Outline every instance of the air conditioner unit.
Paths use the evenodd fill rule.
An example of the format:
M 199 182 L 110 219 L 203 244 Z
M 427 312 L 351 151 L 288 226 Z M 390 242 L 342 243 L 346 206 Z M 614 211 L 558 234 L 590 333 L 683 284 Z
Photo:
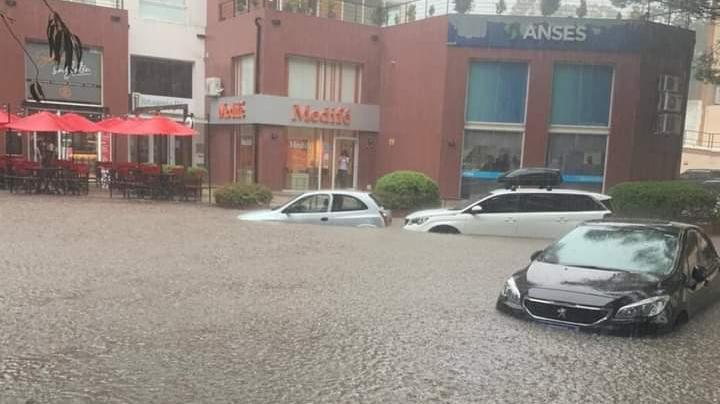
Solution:
M 678 94 L 674 93 L 665 92 L 660 94 L 658 106 L 658 111 L 663 112 L 675 112 L 677 113 L 682 112 L 683 105 L 683 101 L 684 97 Z
M 663 113 L 658 115 L 657 125 L 656 132 L 661 135 L 681 135 L 683 131 L 682 128 L 682 115 L 675 113 Z
M 213 77 L 209 78 L 206 78 L 206 94 L 209 96 L 216 97 L 221 96 L 224 90 L 222 87 L 222 82 L 220 78 Z
M 661 92 L 680 92 L 680 80 L 678 76 L 672 75 L 661 75 L 659 79 L 658 90 Z

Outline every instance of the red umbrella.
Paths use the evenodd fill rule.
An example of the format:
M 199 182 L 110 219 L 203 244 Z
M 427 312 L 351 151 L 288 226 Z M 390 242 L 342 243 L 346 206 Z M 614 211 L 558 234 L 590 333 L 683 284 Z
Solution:
M 129 118 L 125 123 L 110 127 L 109 131 L 116 134 L 137 135 L 161 135 L 184 136 L 192 136 L 196 134 L 194 130 L 162 116 L 157 116 L 150 119 L 135 119 Z
M 110 129 L 118 125 L 122 124 L 126 122 L 123 118 L 119 117 L 110 117 L 112 118 L 107 118 L 99 122 L 96 124 L 102 128 L 104 132 L 110 132 Z
M 0 129 L 4 128 L 5 125 L 9 123 L 14 122 L 20 119 L 19 117 L 11 113 L 9 113 L 0 109 Z
M 100 132 L 104 131 L 102 127 L 95 123 L 80 115 L 73 113 L 69 113 L 61 116 L 61 120 L 71 128 L 73 129 L 68 132 L 74 132 L 93 133 Z
M 123 120 L 117 121 L 110 121 L 103 125 L 108 132 L 116 134 L 129 135 L 133 135 L 140 134 L 136 129 L 138 125 L 144 121 L 143 119 L 139 118 L 130 118 L 130 117 Z
M 46 111 L 42 111 L 28 116 L 6 125 L 6 127 L 17 131 L 34 132 L 53 132 L 64 131 L 69 132 L 73 129 L 61 119 L 58 115 Z
M 193 130 L 193 129 L 178 123 L 164 116 L 156 116 L 140 124 L 139 129 L 149 134 L 165 135 L 180 136 L 192 136 L 198 133 Z

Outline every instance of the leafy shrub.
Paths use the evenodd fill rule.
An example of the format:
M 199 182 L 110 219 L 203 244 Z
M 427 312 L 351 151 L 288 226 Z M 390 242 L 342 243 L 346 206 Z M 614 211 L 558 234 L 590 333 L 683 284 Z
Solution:
M 206 169 L 202 167 L 188 167 L 186 171 L 186 176 L 190 177 L 203 179 L 207 178 L 208 173 L 207 169 Z
M 679 181 L 666 181 L 662 182 L 629 182 L 616 185 L 608 192 L 613 198 L 612 202 L 616 216 L 661 219 L 683 221 L 694 223 L 707 223 L 715 220 L 717 215 L 716 207 L 718 200 L 717 194 L 696 184 Z
M 257 184 L 230 184 L 220 188 L 215 191 L 215 198 L 216 204 L 223 207 L 236 208 L 242 208 L 264 206 L 269 204 L 273 198 L 272 192 L 265 186 Z
M 434 181 L 422 173 L 411 171 L 397 171 L 388 174 L 379 179 L 376 184 L 375 190 L 375 194 L 386 208 L 391 209 L 399 209 L 410 210 L 431 207 L 439 205 L 440 201 L 438 186 Z

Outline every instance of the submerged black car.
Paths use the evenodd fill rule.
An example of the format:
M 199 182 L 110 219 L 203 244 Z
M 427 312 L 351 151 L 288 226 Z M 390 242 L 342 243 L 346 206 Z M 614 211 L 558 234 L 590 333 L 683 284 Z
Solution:
M 697 227 L 680 223 L 603 220 L 581 225 L 544 250 L 533 254 L 530 265 L 507 280 L 497 301 L 497 308 L 501 311 L 551 325 L 574 329 L 639 334 L 670 331 L 685 321 L 720 297 L 719 259 L 711 240 Z

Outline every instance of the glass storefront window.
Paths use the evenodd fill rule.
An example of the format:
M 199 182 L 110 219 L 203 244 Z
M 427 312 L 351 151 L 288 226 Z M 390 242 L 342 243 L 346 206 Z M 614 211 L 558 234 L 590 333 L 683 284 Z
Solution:
M 492 189 L 497 188 L 496 178 L 504 172 L 520 167 L 522 151 L 522 134 L 515 132 L 479 131 L 468 130 L 465 135 L 462 158 L 462 198 L 470 198 L 474 195 L 483 194 Z
M 298 128 L 291 127 L 287 129 L 287 142 L 286 175 L 285 188 L 289 190 L 306 190 L 318 188 L 318 168 L 319 152 L 321 147 L 320 140 L 316 137 L 314 129 Z
M 6 131 L 5 134 L 5 153 L 9 155 L 18 155 L 22 154 L 22 136 L 18 133 L 10 131 Z
M 169 164 L 168 147 L 169 136 L 155 135 L 153 141 L 153 159 L 155 164 Z
M 607 127 L 609 123 L 610 105 L 613 70 L 612 66 L 567 64 L 557 64 L 554 69 L 551 122 L 554 125 L 598 126 Z
M 255 152 L 254 143 L 254 131 L 252 125 L 243 125 L 236 128 L 237 144 L 237 167 L 236 182 L 243 184 L 250 184 L 254 182 Z
M 150 162 L 149 157 L 149 136 L 130 136 L 129 139 L 130 161 L 138 163 L 146 163 Z
M 602 191 L 607 139 L 607 135 L 565 134 L 550 134 L 547 163 L 548 167 L 560 169 L 563 174 L 564 186 L 597 191 Z
M 470 67 L 466 117 L 468 122 L 522 123 L 525 121 L 525 106 L 528 70 L 528 65 L 523 63 L 497 62 L 473 62 Z

